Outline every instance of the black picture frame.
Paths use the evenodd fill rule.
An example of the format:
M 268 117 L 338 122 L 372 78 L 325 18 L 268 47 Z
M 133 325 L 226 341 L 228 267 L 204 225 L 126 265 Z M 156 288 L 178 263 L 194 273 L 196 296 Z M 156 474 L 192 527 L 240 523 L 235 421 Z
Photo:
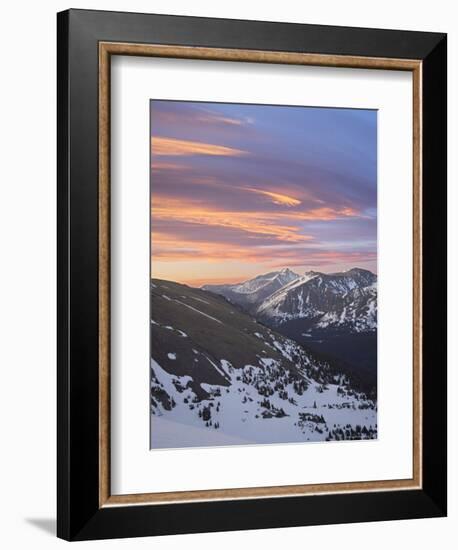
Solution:
M 79 10 L 67 10 L 57 16 L 58 84 L 57 170 L 58 208 L 57 234 L 58 244 L 58 374 L 57 535 L 65 540 L 79 540 L 357 522 L 445 516 L 447 507 L 446 462 L 447 458 L 446 435 L 446 160 L 447 121 L 446 116 L 446 34 L 433 33 L 157 15 Z M 185 503 L 106 507 L 99 506 L 99 322 L 98 299 L 99 254 L 98 171 L 98 44 L 102 41 L 257 50 L 420 60 L 422 64 L 422 119 L 421 148 L 423 216 L 422 223 L 422 281 L 421 291 L 423 318 L 422 341 L 422 489 Z

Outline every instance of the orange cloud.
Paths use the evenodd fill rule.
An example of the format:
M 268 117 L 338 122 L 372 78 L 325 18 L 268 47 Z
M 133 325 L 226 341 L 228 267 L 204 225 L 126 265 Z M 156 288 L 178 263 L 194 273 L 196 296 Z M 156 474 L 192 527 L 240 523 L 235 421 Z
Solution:
M 213 186 L 220 189 L 222 188 L 254 193 L 269 198 L 272 203 L 283 206 L 291 207 L 300 205 L 303 202 L 297 198 L 287 194 L 270 191 L 253 187 L 248 187 L 238 184 L 229 184 L 224 182 L 213 176 L 204 176 L 192 177 L 192 168 L 178 162 L 171 162 L 160 160 L 156 158 L 151 161 L 151 172 L 174 171 L 182 171 L 187 170 L 190 174 L 187 180 L 194 185 L 203 184 L 207 186 Z M 310 193 L 306 193 L 301 189 L 301 198 L 320 204 L 325 202 Z
M 313 248 L 308 243 L 282 246 L 265 246 L 247 247 L 230 243 L 218 242 L 197 242 L 178 239 L 174 236 L 161 233 L 152 233 L 152 253 L 151 260 L 155 270 L 159 269 L 157 262 L 165 263 L 174 262 L 186 263 L 202 266 L 202 276 L 207 270 L 211 271 L 210 266 L 221 265 L 225 262 L 236 262 L 245 268 L 251 265 L 269 266 L 276 268 L 288 266 L 293 267 L 308 266 L 309 268 L 322 266 L 342 264 L 358 264 L 368 262 L 373 262 L 376 258 L 376 253 L 365 251 L 343 251 L 332 249 Z M 227 283 L 231 277 L 235 279 L 241 277 L 232 272 L 224 278 Z M 187 269 L 183 267 L 183 274 Z
M 238 157 L 247 154 L 244 151 L 230 147 L 188 140 L 184 140 L 172 138 L 160 137 L 153 137 L 151 140 L 151 149 L 152 155 L 159 156 L 189 156 L 198 155 L 221 156 Z
M 271 236 L 283 241 L 292 242 L 300 242 L 310 240 L 310 236 L 301 234 L 301 228 L 288 222 L 288 216 L 270 212 L 249 212 L 213 209 L 194 203 L 188 203 L 168 197 L 155 197 L 152 213 L 153 219 L 197 224 L 205 226 L 222 227 L 240 230 L 252 233 Z
M 178 171 L 182 171 L 187 170 L 187 166 L 183 164 L 163 161 L 156 159 L 151 163 L 151 170 L 157 172 L 172 170 Z
M 322 221 L 361 216 L 358 210 L 348 207 L 320 207 L 302 211 L 298 210 L 279 211 L 241 211 L 237 209 L 229 210 L 213 207 L 195 200 L 185 201 L 165 195 L 156 195 L 152 204 L 152 225 L 151 244 L 152 260 L 162 262 L 200 262 L 203 267 L 229 261 L 240 262 L 244 265 L 259 263 L 266 265 L 301 265 L 311 261 L 315 266 L 328 264 L 346 260 L 347 253 L 334 250 L 320 251 L 322 244 L 314 242 L 314 237 L 303 233 L 303 221 L 316 220 Z M 193 224 L 192 236 L 185 231 L 177 232 L 173 229 L 181 224 Z M 287 195 L 272 193 L 276 201 L 278 194 L 283 203 L 294 205 L 294 199 Z M 161 224 L 155 227 L 155 220 Z
M 238 246 L 228 243 L 220 243 L 190 242 L 185 240 L 177 241 L 175 237 L 170 237 L 164 234 L 152 234 L 152 259 L 164 261 L 186 261 L 193 262 L 197 261 L 214 262 L 219 263 L 226 260 L 242 260 L 245 262 L 257 261 L 262 255 L 255 247 L 251 248 Z
M 335 220 L 340 218 L 351 217 L 362 217 L 360 212 L 354 208 L 348 207 L 337 208 L 329 207 L 321 207 L 319 208 L 311 209 L 301 214 L 300 219 L 309 221 L 313 220 L 320 221 L 326 221 Z
M 331 207 L 320 207 L 302 211 L 298 210 L 285 212 L 271 211 L 244 211 L 217 209 L 202 205 L 198 202 L 187 202 L 167 196 L 156 195 L 152 209 L 153 218 L 164 220 L 187 222 L 207 225 L 229 227 L 250 231 L 265 233 L 275 233 L 277 228 L 278 234 L 295 233 L 300 229 L 291 222 L 312 221 L 327 221 L 350 217 L 361 217 L 360 211 L 350 207 L 335 208 Z M 285 202 L 297 200 L 285 195 L 280 195 Z M 285 225 L 276 225 L 278 221 Z
M 247 188 L 248 191 L 265 196 L 271 199 L 274 204 L 287 206 L 289 207 L 293 206 L 297 206 L 301 204 L 301 201 L 293 197 L 283 194 L 268 191 L 254 188 Z

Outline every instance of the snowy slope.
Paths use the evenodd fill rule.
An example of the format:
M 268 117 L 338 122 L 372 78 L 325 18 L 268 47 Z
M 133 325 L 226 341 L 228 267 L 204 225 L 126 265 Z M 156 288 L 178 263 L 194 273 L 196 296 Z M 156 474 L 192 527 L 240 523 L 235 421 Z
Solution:
M 204 285 L 201 289 L 221 295 L 230 301 L 243 307 L 248 310 L 258 306 L 263 300 L 279 289 L 299 278 L 299 275 L 285 267 L 283 270 L 263 274 L 239 284 L 229 285 Z
M 294 319 L 306 319 L 314 322 L 308 328 L 341 328 L 355 332 L 372 331 L 376 329 L 377 323 L 377 277 L 370 271 L 354 268 L 348 271 L 330 274 L 311 272 L 280 289 L 264 300 L 257 308 L 256 317 L 275 326 Z

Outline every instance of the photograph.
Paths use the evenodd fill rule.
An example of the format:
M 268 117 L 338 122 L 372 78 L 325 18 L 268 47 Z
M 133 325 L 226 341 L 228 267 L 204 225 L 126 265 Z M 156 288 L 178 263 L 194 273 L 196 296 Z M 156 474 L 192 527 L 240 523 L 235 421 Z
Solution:
M 18 194 L 21 216 L 8 206 L 25 243 L 12 242 L 12 251 L 39 252 L 28 207 L 56 233 L 42 242 L 55 243 L 57 268 L 47 277 L 34 276 L 47 263 L 26 255 L 13 276 L 21 283 L 12 296 L 11 318 L 23 330 L 11 347 L 16 363 L 26 339 L 18 299 L 29 286 L 40 300 L 54 289 L 53 323 L 37 323 L 53 329 L 58 400 L 48 446 L 37 428 L 30 431 L 30 407 L 21 407 L 24 422 L 11 433 L 37 434 L 38 452 L 49 447 L 53 457 L 41 456 L 42 487 L 30 493 L 53 504 L 41 514 L 31 508 L 6 523 L 22 527 L 10 537 L 26 548 L 38 527 L 68 541 L 120 540 L 182 535 L 201 547 L 202 534 L 220 542 L 269 529 L 266 545 L 276 548 L 275 533 L 292 533 L 322 546 L 322 530 L 330 529 L 330 546 L 341 545 L 343 525 L 350 541 L 378 541 L 381 548 L 405 535 L 406 520 L 414 520 L 418 543 L 437 541 L 433 517 L 444 535 L 453 537 L 448 509 L 447 452 L 450 448 L 447 389 L 447 231 L 447 167 L 447 84 L 454 80 L 447 66 L 448 39 L 446 26 L 434 10 L 385 8 L 368 16 L 335 2 L 335 10 L 318 6 L 318 13 L 252 11 L 219 13 L 207 2 L 209 9 L 117 11 L 61 8 L 51 28 L 42 8 L 28 34 L 58 38 L 48 77 L 36 81 L 53 84 L 53 94 L 34 88 L 34 102 L 22 100 L 37 64 L 19 72 L 14 94 L 41 119 L 48 101 L 58 127 L 41 122 L 32 127 L 57 130 L 55 161 L 47 172 L 23 162 L 23 146 L 12 166 L 13 183 L 20 167 L 58 176 L 52 208 L 24 198 L 24 185 L 7 185 Z M 24 368 L 18 365 L 18 391 L 8 393 L 16 399 L 25 387 L 44 397 L 36 384 L 23 384 Z M 34 176 L 24 179 L 41 201 L 47 194 Z M 38 163 L 53 157 L 43 150 L 53 139 L 38 139 Z M 18 483 L 14 475 L 4 501 L 17 500 Z M 23 130 L 12 117 L 11 135 L 23 143 Z M 34 284 L 21 284 L 33 265 Z M 47 382 L 33 360 L 30 372 Z M 384 525 L 370 540 L 363 533 Z
M 377 110 L 150 100 L 151 178 L 151 300 L 150 449 L 377 439 Z

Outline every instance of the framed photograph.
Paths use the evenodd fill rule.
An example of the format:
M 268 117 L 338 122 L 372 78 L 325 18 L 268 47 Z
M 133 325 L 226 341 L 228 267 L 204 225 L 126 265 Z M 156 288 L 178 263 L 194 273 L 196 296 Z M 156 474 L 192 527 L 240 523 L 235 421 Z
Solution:
M 77 540 L 445 516 L 446 512 L 446 38 L 444 34 L 78 10 L 58 13 L 58 537 Z

